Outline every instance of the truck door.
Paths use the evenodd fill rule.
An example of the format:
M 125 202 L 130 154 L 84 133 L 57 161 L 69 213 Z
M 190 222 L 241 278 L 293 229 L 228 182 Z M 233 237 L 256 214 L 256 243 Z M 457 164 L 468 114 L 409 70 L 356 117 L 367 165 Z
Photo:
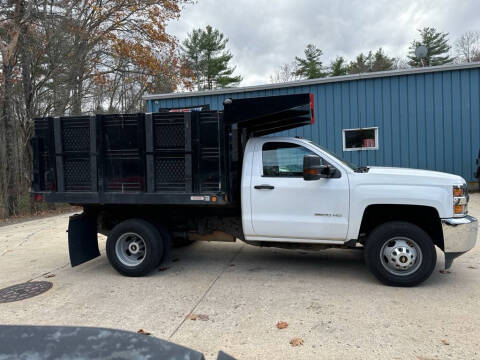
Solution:
M 268 238 L 286 239 L 339 240 L 345 240 L 348 228 L 349 196 L 349 190 L 347 174 L 342 168 L 336 167 L 340 172 L 340 177 L 307 181 L 303 180 L 303 157 L 308 154 L 321 155 L 306 147 L 302 143 L 271 141 L 265 140 L 256 144 L 252 173 L 251 206 L 253 230 L 255 234 L 251 239 L 264 240 Z M 324 165 L 329 163 L 322 158 Z

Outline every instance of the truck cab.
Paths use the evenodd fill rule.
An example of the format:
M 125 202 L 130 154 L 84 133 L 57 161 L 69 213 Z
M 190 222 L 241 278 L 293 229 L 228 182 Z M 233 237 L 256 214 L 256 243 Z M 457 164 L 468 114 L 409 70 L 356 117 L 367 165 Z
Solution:
M 258 241 L 307 241 L 313 243 L 334 243 L 343 244 L 347 238 L 349 221 L 350 196 L 348 174 L 348 166 L 313 143 L 305 139 L 277 137 L 251 138 L 246 147 L 242 175 L 242 222 L 246 240 Z M 317 156 L 319 166 L 327 166 L 333 174 L 319 178 L 314 181 L 305 180 L 303 166 L 305 156 Z
M 469 250 L 475 245 L 477 234 L 477 220 L 468 215 L 468 193 L 465 180 L 459 176 L 434 171 L 381 167 L 357 167 L 340 159 L 325 149 L 306 139 L 278 137 L 253 138 L 246 145 L 242 181 L 242 222 L 246 240 L 256 242 L 337 245 L 360 244 L 364 250 L 367 263 L 378 278 L 388 284 L 411 285 L 430 275 L 436 262 L 435 245 L 445 252 L 445 267 L 450 267 L 454 258 Z M 423 277 L 419 275 L 425 269 Z

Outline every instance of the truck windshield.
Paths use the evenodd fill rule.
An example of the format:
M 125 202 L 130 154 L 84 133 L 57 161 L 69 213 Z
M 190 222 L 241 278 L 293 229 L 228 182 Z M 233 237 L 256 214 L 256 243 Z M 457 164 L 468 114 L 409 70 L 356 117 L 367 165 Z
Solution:
M 329 155 L 333 157 L 346 166 L 355 171 L 359 168 L 357 165 L 353 164 L 342 159 L 335 154 L 321 146 L 313 142 L 314 141 L 307 140 L 307 142 L 323 151 L 324 152 L 328 153 Z

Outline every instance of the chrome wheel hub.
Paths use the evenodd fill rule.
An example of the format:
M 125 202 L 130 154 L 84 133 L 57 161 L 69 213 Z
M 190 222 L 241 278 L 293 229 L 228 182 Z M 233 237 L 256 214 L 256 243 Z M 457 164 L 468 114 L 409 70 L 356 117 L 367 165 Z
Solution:
M 133 267 L 137 266 L 143 262 L 145 258 L 147 250 L 145 241 L 139 234 L 133 233 L 125 233 L 120 236 L 117 241 L 115 245 L 115 249 L 116 255 L 118 259 L 122 264 L 126 266 Z
M 131 254 L 136 254 L 140 251 L 140 247 L 139 246 L 136 242 L 133 242 L 128 245 L 128 250 L 129 250 Z
M 406 276 L 412 274 L 420 267 L 422 260 L 422 252 L 418 244 L 414 241 L 408 238 L 400 237 L 395 237 L 385 242 L 380 252 L 381 261 L 386 270 L 395 275 Z

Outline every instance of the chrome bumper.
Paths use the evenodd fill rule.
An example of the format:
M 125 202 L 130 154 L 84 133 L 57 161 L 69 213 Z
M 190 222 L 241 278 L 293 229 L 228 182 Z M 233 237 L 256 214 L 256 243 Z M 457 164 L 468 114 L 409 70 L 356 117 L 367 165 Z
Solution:
M 467 216 L 460 218 L 441 219 L 444 241 L 444 252 L 466 252 L 474 247 L 477 239 L 478 225 L 478 219 L 468 215 Z
M 454 258 L 472 249 L 476 244 L 478 229 L 478 219 L 468 215 L 461 218 L 455 218 L 441 219 L 444 240 L 445 268 L 448 269 L 451 265 Z

